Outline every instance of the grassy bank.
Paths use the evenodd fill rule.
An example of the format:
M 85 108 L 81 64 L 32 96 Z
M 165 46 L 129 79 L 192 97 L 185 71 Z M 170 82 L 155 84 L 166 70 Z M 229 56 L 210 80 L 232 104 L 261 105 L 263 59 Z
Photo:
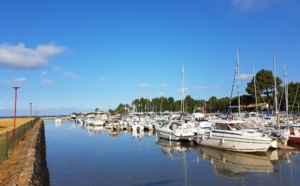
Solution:
M 0 134 L 2 134 L 8 131 L 9 131 L 13 130 L 14 126 L 14 118 L 0 118 Z M 26 123 L 34 119 L 34 117 L 30 118 L 16 118 L 16 128 L 21 125 Z

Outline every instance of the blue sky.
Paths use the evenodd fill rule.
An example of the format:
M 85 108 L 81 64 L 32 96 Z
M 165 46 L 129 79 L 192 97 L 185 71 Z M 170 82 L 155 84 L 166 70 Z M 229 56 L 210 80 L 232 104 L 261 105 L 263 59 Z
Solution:
M 236 48 L 239 47 L 240 65 L 240 94 L 246 94 L 245 88 L 253 73 L 263 69 L 273 71 L 273 55 L 276 55 L 277 76 L 283 78 L 283 66 L 285 65 L 289 81 L 298 82 L 300 66 L 300 2 L 296 0 L 132 0 L 63 0 L 40 1 L 2 0 L 0 6 L 0 116 L 12 116 L 14 105 L 14 86 L 18 86 L 17 115 L 30 115 L 30 102 L 39 115 L 58 114 L 69 114 L 74 111 L 90 112 L 98 108 L 103 110 L 114 109 L 121 103 L 129 104 L 135 99 L 142 97 L 150 99 L 161 96 L 170 97 L 180 100 L 182 62 L 184 65 L 185 95 L 207 100 L 212 96 L 219 98 L 230 97 L 236 62 Z M 236 87 L 232 95 L 237 96 Z

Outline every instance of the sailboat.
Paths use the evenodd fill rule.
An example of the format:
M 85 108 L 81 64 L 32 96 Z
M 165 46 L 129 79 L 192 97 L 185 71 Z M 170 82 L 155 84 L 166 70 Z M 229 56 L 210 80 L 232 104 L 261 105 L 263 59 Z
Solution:
M 183 140 L 186 141 L 193 141 L 196 136 L 195 133 L 188 128 L 184 120 L 180 119 L 182 120 L 172 120 L 168 122 L 163 123 L 162 125 L 158 126 L 155 128 L 157 137 L 170 140 L 179 141 Z M 181 116 L 182 118 L 183 117 L 184 107 L 184 82 L 184 67 L 182 62 L 182 89 L 181 94 L 182 92 L 181 101 L 181 112 L 182 110 Z
M 288 91 L 287 78 L 285 74 L 285 82 L 284 80 L 285 86 L 285 90 L 286 108 L 286 125 L 283 127 L 282 128 L 280 132 L 281 134 L 281 136 L 288 138 L 288 142 L 293 143 L 300 143 L 300 123 L 290 123 L 288 113 Z M 284 67 L 284 72 L 285 70 L 285 65 Z

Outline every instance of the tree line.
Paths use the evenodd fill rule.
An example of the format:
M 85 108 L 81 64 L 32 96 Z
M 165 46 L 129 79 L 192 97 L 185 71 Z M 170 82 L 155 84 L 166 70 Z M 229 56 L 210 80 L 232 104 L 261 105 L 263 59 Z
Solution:
M 210 97 L 209 100 L 200 100 L 194 99 L 188 94 L 184 99 L 184 111 L 190 113 L 197 111 L 205 113 L 228 112 L 229 110 L 229 105 L 233 105 L 238 106 L 239 101 L 243 112 L 248 108 L 244 106 L 257 103 L 268 103 L 269 107 L 265 111 L 270 113 L 275 110 L 275 95 L 277 96 L 278 104 L 278 111 L 285 111 L 287 110 L 292 111 L 299 110 L 300 102 L 300 95 L 298 94 L 299 82 L 295 83 L 291 82 L 282 86 L 282 80 L 278 77 L 275 78 L 272 71 L 263 69 L 258 72 L 247 85 L 245 90 L 248 94 L 232 97 L 224 97 L 219 99 L 215 96 Z M 131 104 L 119 104 L 115 110 L 111 109 L 108 111 L 112 114 L 125 114 L 132 111 L 137 112 L 154 112 L 156 113 L 169 111 L 170 112 L 179 112 L 181 108 L 181 100 L 177 100 L 175 101 L 173 97 L 165 97 L 161 96 L 153 99 L 142 98 L 133 100 Z M 275 91 L 275 80 L 276 82 L 276 91 Z M 286 105 L 286 97 L 288 102 Z M 261 111 L 259 107 L 259 111 Z

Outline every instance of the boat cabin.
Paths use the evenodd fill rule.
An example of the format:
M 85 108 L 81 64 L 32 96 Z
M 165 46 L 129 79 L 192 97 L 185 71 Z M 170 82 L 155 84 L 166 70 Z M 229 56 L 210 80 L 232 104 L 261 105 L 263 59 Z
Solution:
M 214 126 L 214 129 L 221 130 L 228 130 L 232 131 L 237 130 L 244 130 L 245 128 L 246 127 L 242 125 L 245 123 L 241 122 L 216 122 Z
M 173 130 L 182 128 L 182 123 L 177 121 L 173 121 L 171 122 L 166 122 L 162 123 L 161 128 L 164 128 L 165 127 L 170 129 Z

